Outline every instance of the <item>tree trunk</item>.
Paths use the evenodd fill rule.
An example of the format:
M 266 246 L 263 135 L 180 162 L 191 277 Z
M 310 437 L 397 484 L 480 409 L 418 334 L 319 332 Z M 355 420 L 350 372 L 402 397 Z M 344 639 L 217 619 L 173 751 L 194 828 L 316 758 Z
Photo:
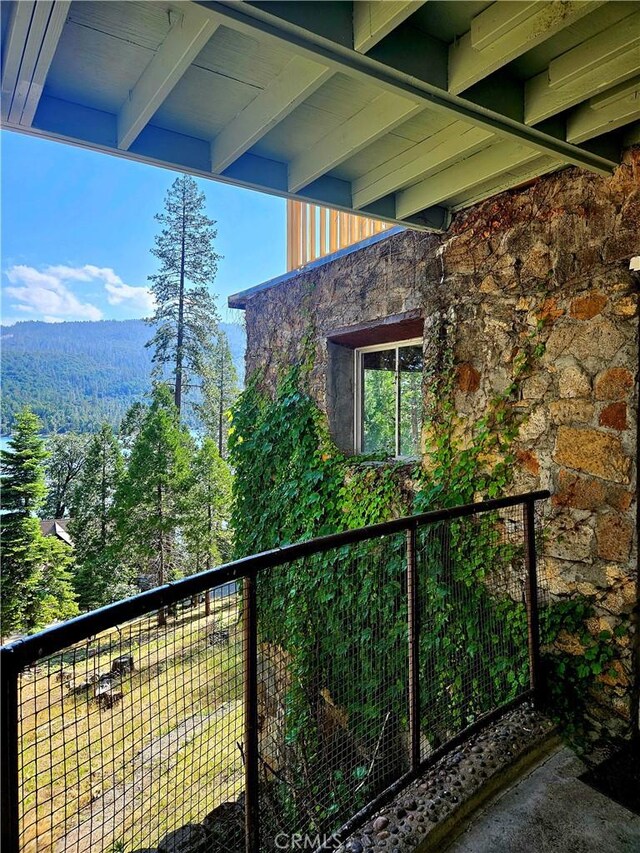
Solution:
M 212 528 L 213 530 L 210 492 L 210 484 L 207 490 L 207 498 L 208 502 L 207 511 L 207 520 L 208 524 L 207 531 L 207 546 L 206 569 L 210 571 L 211 567 Z M 209 617 L 211 612 L 210 589 L 205 589 L 205 616 Z
M 174 400 L 179 416 L 181 412 L 183 372 L 184 325 L 184 295 L 185 273 L 185 257 L 186 215 L 184 191 L 183 189 L 183 205 L 181 247 L 180 270 L 178 304 L 178 319 L 177 328 L 176 351 L 175 387 Z
M 102 553 L 105 550 L 107 537 L 107 509 L 106 466 L 106 451 L 103 443 L 102 450 L 102 467 L 101 490 L 101 516 L 100 521 L 101 547 Z
M 162 528 L 163 516 L 162 493 L 162 485 L 158 482 L 157 489 L 157 502 L 158 516 L 160 523 L 160 530 L 158 544 L 158 586 L 164 585 L 165 573 L 164 533 Z M 157 624 L 161 627 L 166 625 L 166 612 L 165 608 L 161 608 L 157 614 Z
M 223 421 L 224 399 L 224 350 L 221 344 L 220 349 L 220 374 L 218 424 L 218 447 L 221 458 L 223 454 Z

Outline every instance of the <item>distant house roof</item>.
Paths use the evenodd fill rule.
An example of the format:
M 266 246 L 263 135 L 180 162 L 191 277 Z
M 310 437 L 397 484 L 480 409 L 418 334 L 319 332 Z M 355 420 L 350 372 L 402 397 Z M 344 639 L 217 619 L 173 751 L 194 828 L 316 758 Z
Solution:
M 71 547 L 75 546 L 67 530 L 68 519 L 45 519 L 40 521 L 40 525 L 41 531 L 44 536 L 55 536 L 66 544 Z

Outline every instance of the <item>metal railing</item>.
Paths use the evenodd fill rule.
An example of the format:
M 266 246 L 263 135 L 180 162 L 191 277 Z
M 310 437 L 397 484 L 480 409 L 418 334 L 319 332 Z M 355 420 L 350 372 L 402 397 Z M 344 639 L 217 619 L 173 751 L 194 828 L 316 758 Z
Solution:
M 187 849 L 217 851 L 284 849 L 288 839 L 303 836 L 328 850 L 433 761 L 511 705 L 540 694 L 538 601 L 543 600 L 536 565 L 535 502 L 549 497 L 544 491 L 404 518 L 269 551 L 170 583 L 2 647 L 2 851 L 122 851 Z

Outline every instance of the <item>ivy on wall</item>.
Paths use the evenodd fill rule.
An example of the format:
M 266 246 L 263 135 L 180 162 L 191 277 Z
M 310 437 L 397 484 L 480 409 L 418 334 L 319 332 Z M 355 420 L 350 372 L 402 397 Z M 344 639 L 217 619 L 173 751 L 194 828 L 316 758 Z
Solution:
M 286 650 L 291 677 L 286 710 L 288 776 L 280 791 L 280 809 L 296 811 L 297 825 L 323 830 L 335 825 L 332 817 L 357 810 L 386 781 L 379 774 L 397 773 L 407 747 L 405 543 L 376 541 L 310 558 L 260 576 L 258 588 L 262 641 Z M 408 514 L 498 496 L 509 487 L 514 464 L 513 443 L 520 425 L 512 404 L 517 398 L 521 379 L 528 375 L 543 351 L 540 325 L 525 335 L 512 363 L 512 382 L 495 397 L 464 440 L 453 401 L 455 377 L 450 326 L 444 317 L 435 335 L 439 344 L 425 366 L 426 410 L 424 461 L 411 472 L 411 489 L 406 488 L 407 467 L 345 457 L 331 441 L 326 419 L 304 388 L 311 363 L 287 369 L 274 395 L 263 390 L 259 373 L 253 376 L 234 410 L 228 443 L 235 472 L 233 521 L 237 556 Z M 528 683 L 526 610 L 521 596 L 494 583 L 524 563 L 523 543 L 496 534 L 502 521 L 496 513 L 439 525 L 418 533 L 422 627 L 420 643 L 423 736 L 434 747 L 486 711 L 515 697 Z M 541 608 L 541 632 L 555 709 L 568 713 L 584 702 L 595 677 L 609 668 L 614 653 L 606 632 L 595 638 L 583 627 L 592 610 L 590 602 L 582 597 Z M 562 630 L 581 639 L 581 654 L 565 654 L 553 645 Z M 385 661 L 387 675 L 383 682 L 374 662 Z M 334 715 L 329 746 L 326 733 L 327 715 Z

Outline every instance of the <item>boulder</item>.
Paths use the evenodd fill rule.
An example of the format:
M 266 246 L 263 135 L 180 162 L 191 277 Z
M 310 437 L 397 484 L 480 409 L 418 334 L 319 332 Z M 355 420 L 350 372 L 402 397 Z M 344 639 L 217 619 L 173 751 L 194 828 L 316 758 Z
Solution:
M 113 660 L 111 666 L 111 673 L 114 675 L 122 675 L 130 673 L 134 671 L 134 665 L 133 656 L 121 656 Z
M 207 834 L 207 853 L 244 853 L 244 810 L 241 802 L 225 802 L 210 812 L 203 821 L 203 826 Z
M 212 646 L 217 647 L 224 646 L 229 643 L 229 631 L 226 629 L 221 629 L 217 630 L 213 630 L 209 636 L 209 642 Z
M 120 691 L 114 691 L 109 688 L 111 687 L 100 687 L 95 694 L 95 700 L 101 710 L 109 710 L 121 702 L 123 698 L 123 693 Z
M 167 834 L 158 844 L 158 853 L 203 853 L 207 852 L 211 849 L 207 844 L 207 834 L 203 826 L 199 824 L 186 824 L 176 830 Z

